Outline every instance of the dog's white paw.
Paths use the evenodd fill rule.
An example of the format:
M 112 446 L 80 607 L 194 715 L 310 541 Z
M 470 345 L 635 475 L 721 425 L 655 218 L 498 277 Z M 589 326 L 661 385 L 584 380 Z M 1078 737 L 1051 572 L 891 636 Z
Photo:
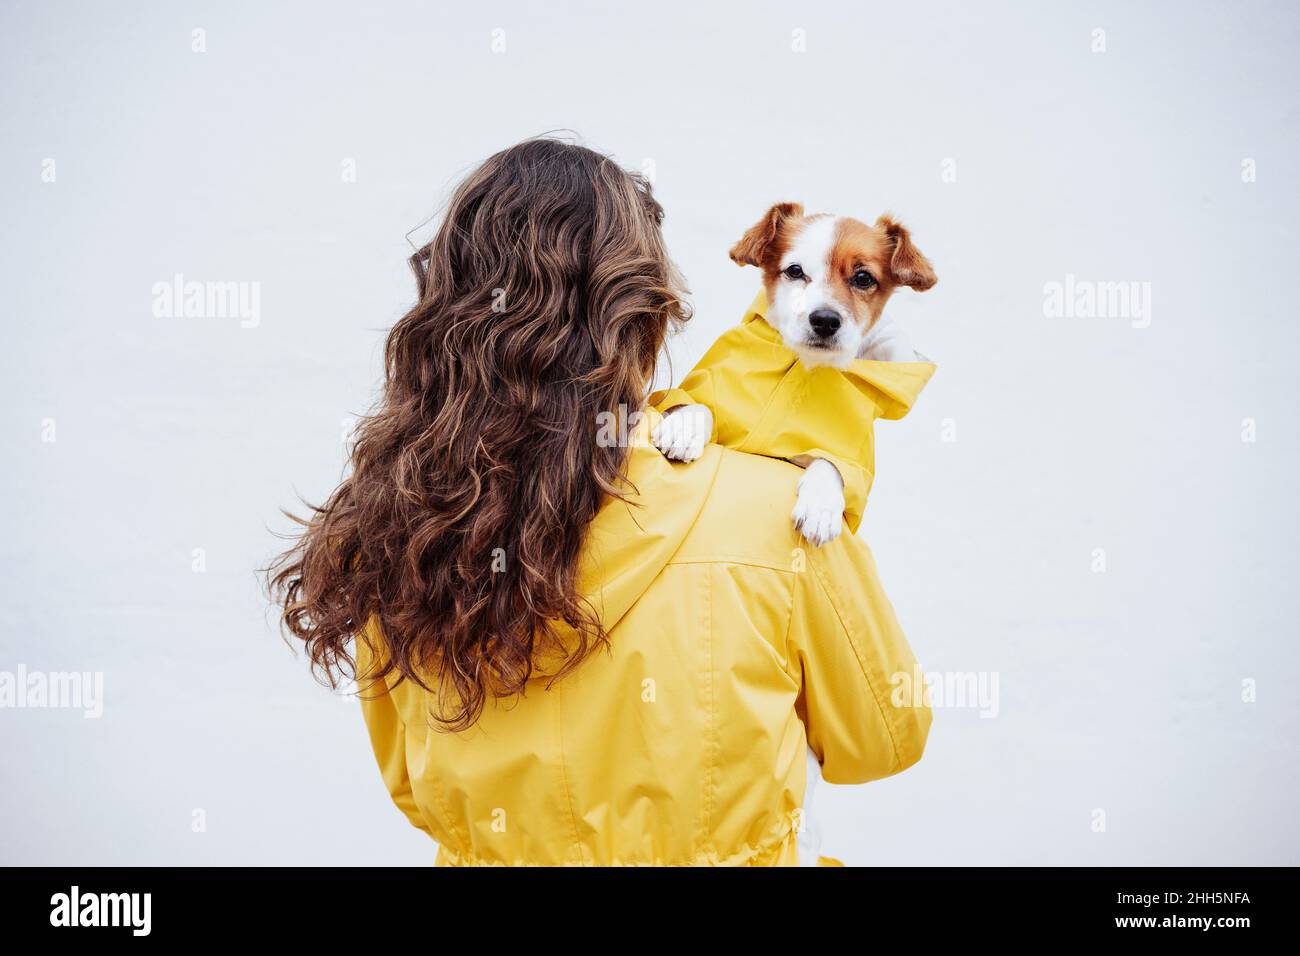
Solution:
M 689 463 L 699 458 L 710 439 L 713 428 L 713 414 L 707 406 L 700 404 L 690 404 L 676 407 L 665 414 L 652 433 L 651 438 L 653 445 L 670 459 Z
M 846 505 L 841 476 L 833 465 L 823 459 L 816 459 L 809 464 L 799 482 L 796 504 L 792 513 L 795 526 L 809 543 L 818 547 L 832 541 L 840 535 L 843 525 L 843 513 Z

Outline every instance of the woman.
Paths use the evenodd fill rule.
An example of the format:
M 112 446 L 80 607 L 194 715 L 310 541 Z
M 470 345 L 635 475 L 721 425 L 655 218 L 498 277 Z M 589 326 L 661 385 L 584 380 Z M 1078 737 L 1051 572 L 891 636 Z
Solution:
M 411 822 L 438 842 L 440 864 L 797 864 L 807 739 L 832 783 L 862 782 L 899 771 L 919 759 L 930 721 L 926 707 L 891 700 L 891 679 L 916 667 L 863 544 L 851 537 L 805 553 L 788 517 L 799 470 L 787 463 L 711 447 L 692 465 L 672 465 L 646 440 L 659 415 L 646 407 L 646 391 L 667 332 L 687 318 L 681 285 L 661 238 L 662 211 L 646 181 L 589 149 L 540 138 L 492 156 L 461 184 L 434 239 L 413 258 L 420 300 L 388 335 L 383 402 L 359 429 L 349 477 L 314 515 L 272 576 L 285 626 L 332 686 L 355 673 L 374 750 L 392 798 Z

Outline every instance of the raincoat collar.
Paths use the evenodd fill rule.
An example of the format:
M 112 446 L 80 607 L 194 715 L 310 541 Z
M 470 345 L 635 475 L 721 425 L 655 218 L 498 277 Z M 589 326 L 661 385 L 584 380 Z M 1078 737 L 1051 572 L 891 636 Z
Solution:
M 843 370 L 836 370 L 857 384 L 868 386 L 874 394 L 881 409 L 881 418 L 898 419 L 907 414 L 936 370 L 936 366 L 930 362 L 893 362 L 859 359 Z M 751 304 L 742 321 L 742 328 L 761 341 L 777 348 L 776 354 L 781 354 L 792 368 L 798 361 L 797 356 L 784 345 L 779 331 L 766 321 L 767 303 L 765 293 L 760 291 Z

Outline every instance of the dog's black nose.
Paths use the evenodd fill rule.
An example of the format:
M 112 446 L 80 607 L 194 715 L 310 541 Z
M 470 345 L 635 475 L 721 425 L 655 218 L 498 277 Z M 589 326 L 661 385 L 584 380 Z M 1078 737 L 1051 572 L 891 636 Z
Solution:
M 810 324 L 815 334 L 821 338 L 828 338 L 834 335 L 840 327 L 841 323 L 840 317 L 835 311 L 827 309 L 820 309 L 812 312 L 809 317 Z

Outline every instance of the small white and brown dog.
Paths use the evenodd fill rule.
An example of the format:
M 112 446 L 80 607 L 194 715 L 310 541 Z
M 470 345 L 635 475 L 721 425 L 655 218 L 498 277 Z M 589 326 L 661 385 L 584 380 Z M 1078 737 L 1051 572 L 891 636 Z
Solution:
M 846 368 L 857 358 L 884 361 L 926 361 L 912 347 L 900 326 L 883 315 L 884 308 L 895 289 L 903 285 L 922 292 L 936 284 L 935 272 L 929 261 L 913 244 L 906 228 L 886 214 L 870 225 L 852 218 L 826 214 L 806 215 L 800 203 L 782 203 L 773 206 L 729 251 L 733 262 L 761 268 L 768 305 L 765 318 L 804 365 Z M 845 503 L 842 477 L 832 463 L 817 458 L 809 462 L 800 480 L 792 517 L 797 528 L 816 547 L 831 541 L 841 533 Z M 691 462 L 701 454 L 713 430 L 713 413 L 702 404 L 687 404 L 668 411 L 654 435 L 654 444 L 670 459 Z

